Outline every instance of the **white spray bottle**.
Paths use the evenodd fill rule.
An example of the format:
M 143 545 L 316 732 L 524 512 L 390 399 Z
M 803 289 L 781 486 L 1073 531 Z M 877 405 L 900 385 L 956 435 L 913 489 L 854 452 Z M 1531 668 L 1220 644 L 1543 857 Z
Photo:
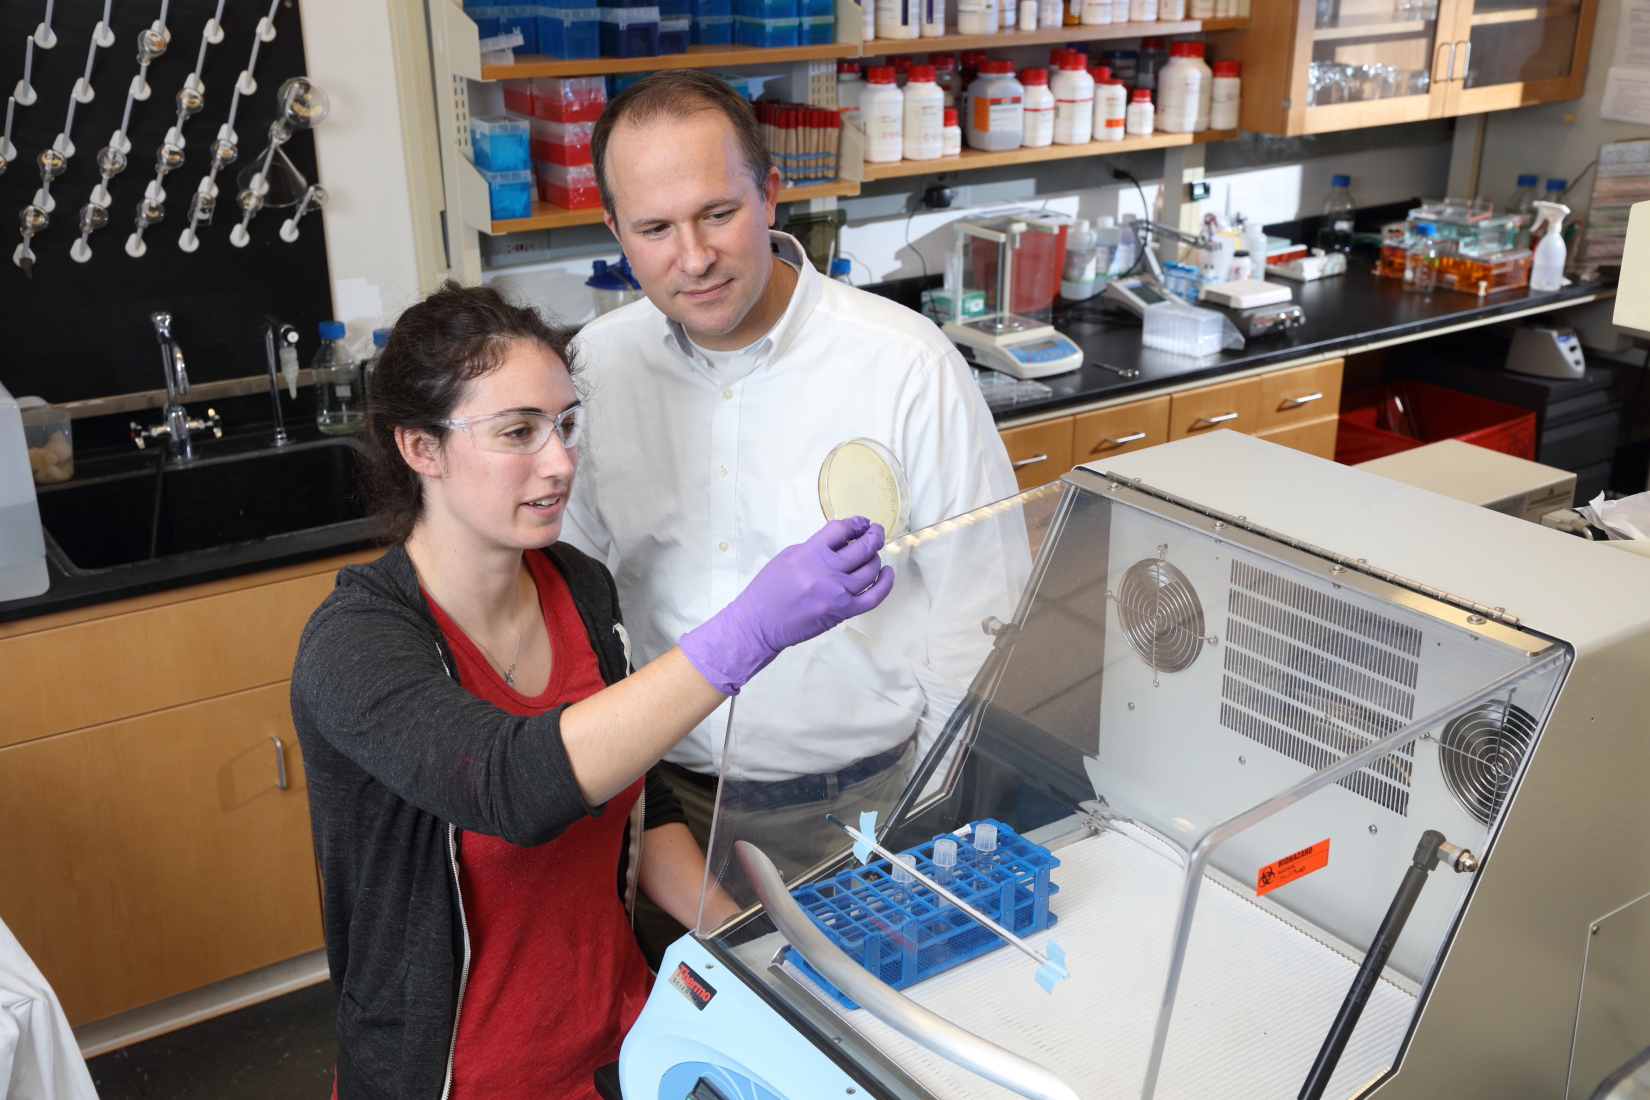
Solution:
M 1531 229 L 1532 235 L 1539 233 L 1544 224 L 1548 227 L 1535 249 L 1528 287 L 1533 291 L 1556 291 L 1570 282 L 1563 275 L 1567 253 L 1562 234 L 1563 219 L 1571 212 L 1564 204 L 1537 200 L 1533 205 L 1537 213 L 1536 220 Z

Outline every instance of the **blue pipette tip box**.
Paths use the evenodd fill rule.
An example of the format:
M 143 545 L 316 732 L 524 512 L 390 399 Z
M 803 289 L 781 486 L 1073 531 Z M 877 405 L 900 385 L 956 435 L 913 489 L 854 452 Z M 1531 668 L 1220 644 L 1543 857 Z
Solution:
M 919 883 L 896 883 L 888 860 L 878 859 L 792 891 L 793 898 L 842 950 L 893 988 L 901 989 L 1007 944 L 1004 940 Z M 1061 864 L 1047 849 L 1025 840 L 1004 823 L 987 818 L 977 824 L 996 824 L 999 844 L 988 867 L 979 867 L 971 840 L 945 833 L 900 853 L 914 857 L 917 871 L 943 882 L 952 893 L 1023 938 L 1054 925 L 1058 917 L 1049 910 L 1049 898 L 1060 889 L 1050 881 L 1051 870 Z M 934 841 L 946 836 L 958 842 L 958 863 L 950 883 L 944 883 L 933 861 Z M 788 953 L 789 960 L 848 1009 L 859 1007 L 818 974 L 793 948 Z M 1027 981 L 1031 980 L 1035 965 L 1027 958 Z

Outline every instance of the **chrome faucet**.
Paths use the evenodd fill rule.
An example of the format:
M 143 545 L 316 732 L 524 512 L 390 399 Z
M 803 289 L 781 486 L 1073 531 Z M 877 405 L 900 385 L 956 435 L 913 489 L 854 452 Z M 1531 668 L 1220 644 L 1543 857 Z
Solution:
M 210 430 L 217 439 L 222 437 L 221 421 L 215 410 L 209 409 L 206 420 L 190 419 L 179 398 L 189 393 L 189 384 L 183 355 L 171 331 L 172 315 L 166 312 L 155 312 L 150 314 L 162 355 L 167 398 L 164 423 L 146 427 L 135 422 L 129 424 L 133 440 L 140 449 L 164 434 L 168 439 L 168 457 L 175 461 L 186 462 L 193 460 L 192 437 L 193 432 Z
M 266 315 L 263 330 L 269 374 L 270 390 L 273 415 L 273 444 L 278 447 L 290 442 L 284 426 L 284 419 L 280 402 L 280 373 L 278 363 L 278 350 L 295 349 L 299 339 L 299 333 L 293 326 Z

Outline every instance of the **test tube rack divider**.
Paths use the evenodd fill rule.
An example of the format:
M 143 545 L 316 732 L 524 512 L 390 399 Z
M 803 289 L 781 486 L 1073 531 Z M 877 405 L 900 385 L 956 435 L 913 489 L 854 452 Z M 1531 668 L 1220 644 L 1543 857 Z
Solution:
M 1007 942 L 917 882 L 897 883 L 890 861 L 880 858 L 795 889 L 791 894 L 813 921 L 848 955 L 893 988 L 901 989 L 1000 947 Z M 1049 898 L 1059 890 L 1049 876 L 1061 862 L 1045 848 L 1023 839 L 1011 827 L 989 818 L 975 823 L 996 825 L 999 845 L 983 867 L 971 839 L 946 832 L 901 853 L 914 858 L 915 869 L 941 882 L 956 895 L 1021 937 L 1052 927 L 1059 918 L 1049 910 Z M 792 948 L 788 960 L 848 1009 L 859 1007 L 828 982 Z M 958 861 L 947 880 L 933 860 L 935 841 L 945 838 L 958 842 Z

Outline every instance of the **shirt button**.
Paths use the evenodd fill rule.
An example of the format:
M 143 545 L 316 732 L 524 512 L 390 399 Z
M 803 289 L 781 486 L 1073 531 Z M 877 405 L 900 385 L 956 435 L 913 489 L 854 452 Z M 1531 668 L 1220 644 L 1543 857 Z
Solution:
M 720 551 L 727 551 L 729 548 L 729 543 L 725 541 L 722 541 L 717 544 Z
M 730 389 L 725 389 L 721 391 L 721 396 L 725 399 L 731 399 L 733 396 L 733 391 Z
M 719 473 L 724 476 L 728 474 L 730 469 L 725 465 L 721 465 L 719 468 Z

